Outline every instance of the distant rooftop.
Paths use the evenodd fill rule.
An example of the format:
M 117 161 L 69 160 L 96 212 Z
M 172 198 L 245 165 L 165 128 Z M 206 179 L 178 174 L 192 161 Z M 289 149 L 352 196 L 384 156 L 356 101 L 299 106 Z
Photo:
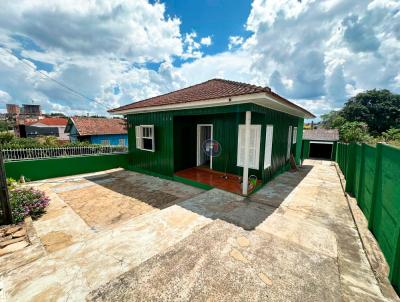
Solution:
M 303 133 L 303 140 L 324 141 L 338 141 L 339 139 L 339 134 L 338 129 L 326 129 L 318 128 L 320 129 L 308 130 L 304 130 Z
M 88 117 L 71 117 L 67 126 L 66 132 L 70 132 L 70 125 L 72 122 L 75 126 L 80 136 L 92 135 L 113 134 L 126 134 L 127 132 L 125 120 L 121 119 L 96 118 Z

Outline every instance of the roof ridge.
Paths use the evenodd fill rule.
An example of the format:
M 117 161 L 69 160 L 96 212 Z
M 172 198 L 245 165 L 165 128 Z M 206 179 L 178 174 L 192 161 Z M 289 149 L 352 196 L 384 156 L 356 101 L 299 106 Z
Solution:
M 271 88 L 268 86 L 263 86 L 247 83 L 238 81 L 228 80 L 219 78 L 215 78 L 208 81 L 215 80 L 219 81 L 233 84 L 238 85 L 244 85 L 248 87 L 257 88 L 265 89 L 267 91 L 271 91 Z
M 189 89 L 191 89 L 194 87 L 202 85 L 206 83 L 214 81 L 218 81 L 226 83 L 254 88 L 261 89 L 265 90 L 265 92 L 268 92 L 272 90 L 268 87 L 264 87 L 237 81 L 228 80 L 220 78 L 214 78 L 209 80 L 189 86 L 183 88 L 159 95 L 158 95 L 148 98 L 135 102 L 133 103 L 137 104 L 147 101 L 148 101 L 154 98 L 166 96 L 170 94 L 182 91 Z M 132 103 L 130 103 L 110 110 L 111 112 L 113 111 L 120 110 L 127 106 L 131 105 Z

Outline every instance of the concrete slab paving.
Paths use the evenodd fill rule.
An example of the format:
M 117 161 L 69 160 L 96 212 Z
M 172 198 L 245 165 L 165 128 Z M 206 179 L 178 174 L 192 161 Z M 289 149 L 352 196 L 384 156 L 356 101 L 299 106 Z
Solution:
M 367 259 L 334 166 L 329 162 L 308 160 L 298 173 L 283 173 L 249 198 L 218 190 L 202 191 L 174 182 L 122 170 L 115 173 L 97 173 L 90 176 L 59 179 L 57 183 L 48 183 L 43 186 L 59 198 L 45 220 L 34 222 L 43 237 L 48 232 L 58 231 L 73 235 L 72 243 L 28 264 L 1 275 L 0 292 L 6 301 L 81 301 L 86 299 L 96 301 L 320 301 L 394 301 L 383 294 Z M 60 195 L 79 191 L 85 198 L 95 200 L 104 192 L 125 202 L 122 196 L 131 201 L 130 192 L 141 196 L 153 210 L 93 229 Z M 153 192 L 170 194 L 178 198 L 170 203 L 152 201 Z M 76 218 L 78 227 L 68 230 L 67 224 Z M 111 203 L 112 211 L 119 212 L 118 203 Z M 92 197 L 90 188 L 96 188 Z M 93 211 L 99 209 L 92 203 Z M 121 179 L 130 179 L 122 184 Z
M 113 229 L 98 233 L 87 241 L 80 242 L 41 258 L 25 266 L 16 269 L 2 276 L 2 284 L 8 301 L 82 301 L 87 294 L 92 290 L 127 271 L 188 236 L 196 230 L 212 221 L 176 205 L 162 211 L 157 211 L 149 213 L 128 221 Z
M 287 241 L 271 235 L 259 232 L 249 232 L 221 220 L 217 220 L 172 247 L 166 252 L 156 256 L 91 293 L 87 299 L 91 301 L 245 301 L 340 301 L 340 285 L 336 259 L 294 245 Z M 248 239 L 248 245 L 244 246 L 240 244 L 240 238 Z

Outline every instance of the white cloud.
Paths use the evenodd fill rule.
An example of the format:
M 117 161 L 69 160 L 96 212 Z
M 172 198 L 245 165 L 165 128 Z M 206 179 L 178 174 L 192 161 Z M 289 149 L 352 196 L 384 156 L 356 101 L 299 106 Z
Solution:
M 211 36 L 209 36 L 201 38 L 200 43 L 201 44 L 206 46 L 210 46 L 212 44 L 212 40 Z
M 105 0 L 93 1 L 71 0 L 67 1 L 22 0 L 4 2 L 0 11 L 0 27 L 4 30 L 28 37 L 42 48 L 48 50 L 61 50 L 64 55 L 100 55 L 107 56 L 111 54 L 139 62 L 150 61 L 161 61 L 172 55 L 178 55 L 182 53 L 182 45 L 179 28 L 180 20 L 176 18 L 165 18 L 165 5 L 157 2 L 152 5 L 144 0 Z
M 0 90 L 0 103 L 5 104 L 11 101 L 11 96 L 5 91 Z
M 243 37 L 239 36 L 230 36 L 229 39 L 228 49 L 230 50 L 234 48 L 235 47 L 242 45 L 244 41 Z

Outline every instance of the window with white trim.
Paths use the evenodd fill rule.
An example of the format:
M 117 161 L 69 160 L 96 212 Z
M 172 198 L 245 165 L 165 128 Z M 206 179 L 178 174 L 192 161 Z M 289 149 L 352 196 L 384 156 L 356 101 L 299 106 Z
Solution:
M 265 145 L 264 164 L 264 169 L 265 169 L 271 166 L 272 158 L 272 153 L 273 133 L 273 125 L 266 125 L 266 134 Z
M 121 146 L 125 146 L 126 144 L 126 140 L 124 139 L 119 139 L 119 141 L 118 145 Z
M 292 126 L 289 126 L 288 133 L 287 150 L 286 160 L 287 159 L 291 158 L 290 157 L 291 146 L 292 138 Z
M 297 127 L 294 127 L 293 130 L 293 144 L 296 144 L 297 140 Z
M 136 143 L 136 148 L 142 150 L 155 152 L 154 134 L 154 125 L 141 125 L 135 127 Z
M 109 146 L 110 144 L 110 140 L 101 140 L 101 145 L 104 145 Z
M 261 125 L 250 125 L 249 149 L 248 160 L 248 168 L 259 170 L 260 141 L 261 133 Z M 245 139 L 245 125 L 239 125 L 238 138 L 237 161 L 237 166 L 244 167 L 244 161 Z

